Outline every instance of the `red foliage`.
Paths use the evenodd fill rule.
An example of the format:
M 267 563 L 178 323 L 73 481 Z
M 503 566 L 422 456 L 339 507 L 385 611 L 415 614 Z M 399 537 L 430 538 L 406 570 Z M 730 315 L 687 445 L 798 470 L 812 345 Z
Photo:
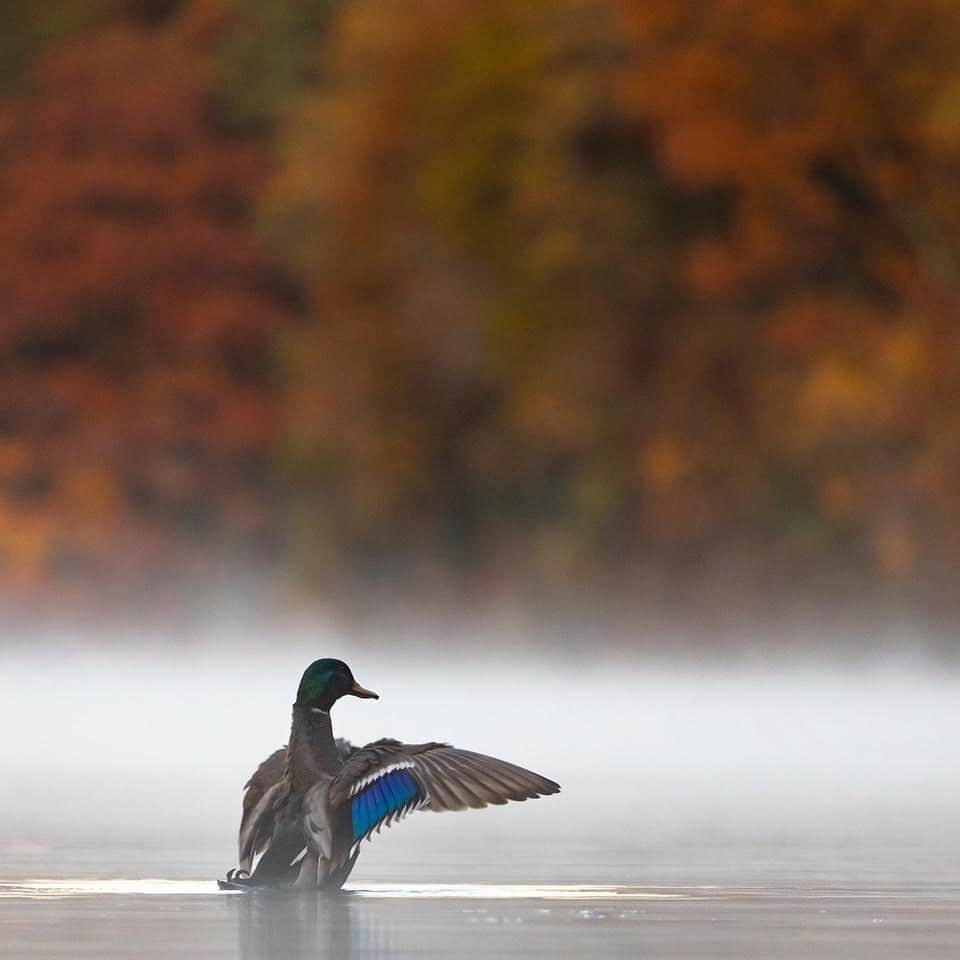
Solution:
M 286 315 L 280 288 L 253 237 L 250 212 L 265 172 L 263 160 L 250 146 L 229 139 L 215 129 L 195 38 L 174 23 L 161 29 L 114 28 L 64 46 L 38 63 L 31 95 L 7 106 L 0 131 L 0 569 L 19 586 L 49 578 L 82 594 L 92 584 L 136 596 L 210 572 L 218 547 L 250 550 L 265 536 L 265 454 L 276 428 L 270 352 Z

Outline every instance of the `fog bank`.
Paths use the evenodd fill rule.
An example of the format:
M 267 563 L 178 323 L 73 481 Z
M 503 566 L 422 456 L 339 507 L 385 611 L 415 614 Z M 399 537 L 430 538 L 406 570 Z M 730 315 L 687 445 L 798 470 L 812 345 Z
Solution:
M 330 639 L 247 647 L 224 639 L 189 653 L 153 649 L 7 651 L 0 662 L 0 762 L 8 788 L 0 797 L 0 844 L 8 857 L 35 857 L 38 871 L 51 871 L 67 849 L 84 844 L 189 848 L 225 866 L 232 865 L 241 786 L 257 762 L 285 740 L 298 675 L 313 657 L 332 654 L 348 660 L 360 682 L 380 692 L 380 701 L 343 700 L 334 710 L 335 731 L 358 744 L 386 735 L 412 741 L 438 738 L 527 765 L 563 783 L 560 797 L 459 816 L 417 815 L 377 838 L 361 862 L 373 870 L 402 862 L 441 861 L 475 845 L 509 854 L 511 837 L 542 844 L 561 843 L 602 865 L 605 849 L 642 861 L 665 843 L 715 844 L 734 839 L 763 845 L 898 844 L 950 848 L 958 843 L 955 821 L 960 781 L 954 746 L 960 727 L 956 674 L 917 665 L 712 665 L 629 662 L 622 665 L 537 658 L 408 652 L 403 657 Z

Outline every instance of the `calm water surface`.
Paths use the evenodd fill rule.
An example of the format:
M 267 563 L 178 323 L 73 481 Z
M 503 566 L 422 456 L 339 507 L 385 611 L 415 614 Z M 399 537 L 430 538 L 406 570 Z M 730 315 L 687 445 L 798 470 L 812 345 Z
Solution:
M 534 851 L 521 851 L 512 863 L 490 863 L 477 848 L 461 866 L 428 850 L 425 864 L 408 863 L 407 873 L 418 877 L 433 873 L 437 879 L 406 882 L 383 875 L 397 872 L 398 864 L 373 861 L 342 896 L 219 893 L 209 873 L 163 879 L 138 877 L 133 863 L 159 857 L 156 852 L 129 849 L 100 854 L 88 847 L 65 858 L 77 876 L 29 876 L 40 862 L 7 862 L 0 883 L 0 943 L 5 958 L 165 958 L 169 957 L 258 958 L 586 957 L 755 958 L 955 958 L 960 950 L 960 883 L 951 878 L 950 856 L 908 847 L 873 849 L 760 848 L 727 844 L 654 850 L 641 865 L 606 851 L 607 866 L 582 862 L 534 863 Z M 182 852 L 175 862 L 202 870 L 208 866 L 195 852 Z M 529 879 L 533 873 L 560 875 L 564 883 Z M 572 882 L 569 875 L 578 871 L 590 881 Z M 605 869 L 614 878 L 607 883 L 596 878 Z

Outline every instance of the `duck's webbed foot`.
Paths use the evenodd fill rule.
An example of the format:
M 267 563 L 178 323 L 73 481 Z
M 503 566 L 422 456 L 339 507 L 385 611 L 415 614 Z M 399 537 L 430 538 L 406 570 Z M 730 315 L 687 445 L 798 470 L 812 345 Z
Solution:
M 228 871 L 224 880 L 217 880 L 219 889 L 224 890 L 248 890 L 260 886 L 251 877 L 247 871 L 239 868 L 235 868 Z

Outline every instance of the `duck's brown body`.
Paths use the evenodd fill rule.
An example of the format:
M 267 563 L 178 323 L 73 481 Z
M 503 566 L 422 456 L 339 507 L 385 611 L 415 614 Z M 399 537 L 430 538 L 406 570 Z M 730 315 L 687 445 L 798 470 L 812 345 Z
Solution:
M 305 847 L 304 822 L 306 794 L 313 788 L 328 785 L 339 772 L 351 748 L 347 741 L 334 739 L 329 711 L 294 704 L 288 746 L 274 752 L 259 766 L 246 785 L 239 838 L 240 869 L 250 875 L 254 858 L 263 853 L 251 877 L 255 883 L 267 885 L 290 884 L 341 887 L 356 860 L 340 859 L 335 877 L 333 864 L 322 865 L 308 849 L 297 865 L 293 862 Z

